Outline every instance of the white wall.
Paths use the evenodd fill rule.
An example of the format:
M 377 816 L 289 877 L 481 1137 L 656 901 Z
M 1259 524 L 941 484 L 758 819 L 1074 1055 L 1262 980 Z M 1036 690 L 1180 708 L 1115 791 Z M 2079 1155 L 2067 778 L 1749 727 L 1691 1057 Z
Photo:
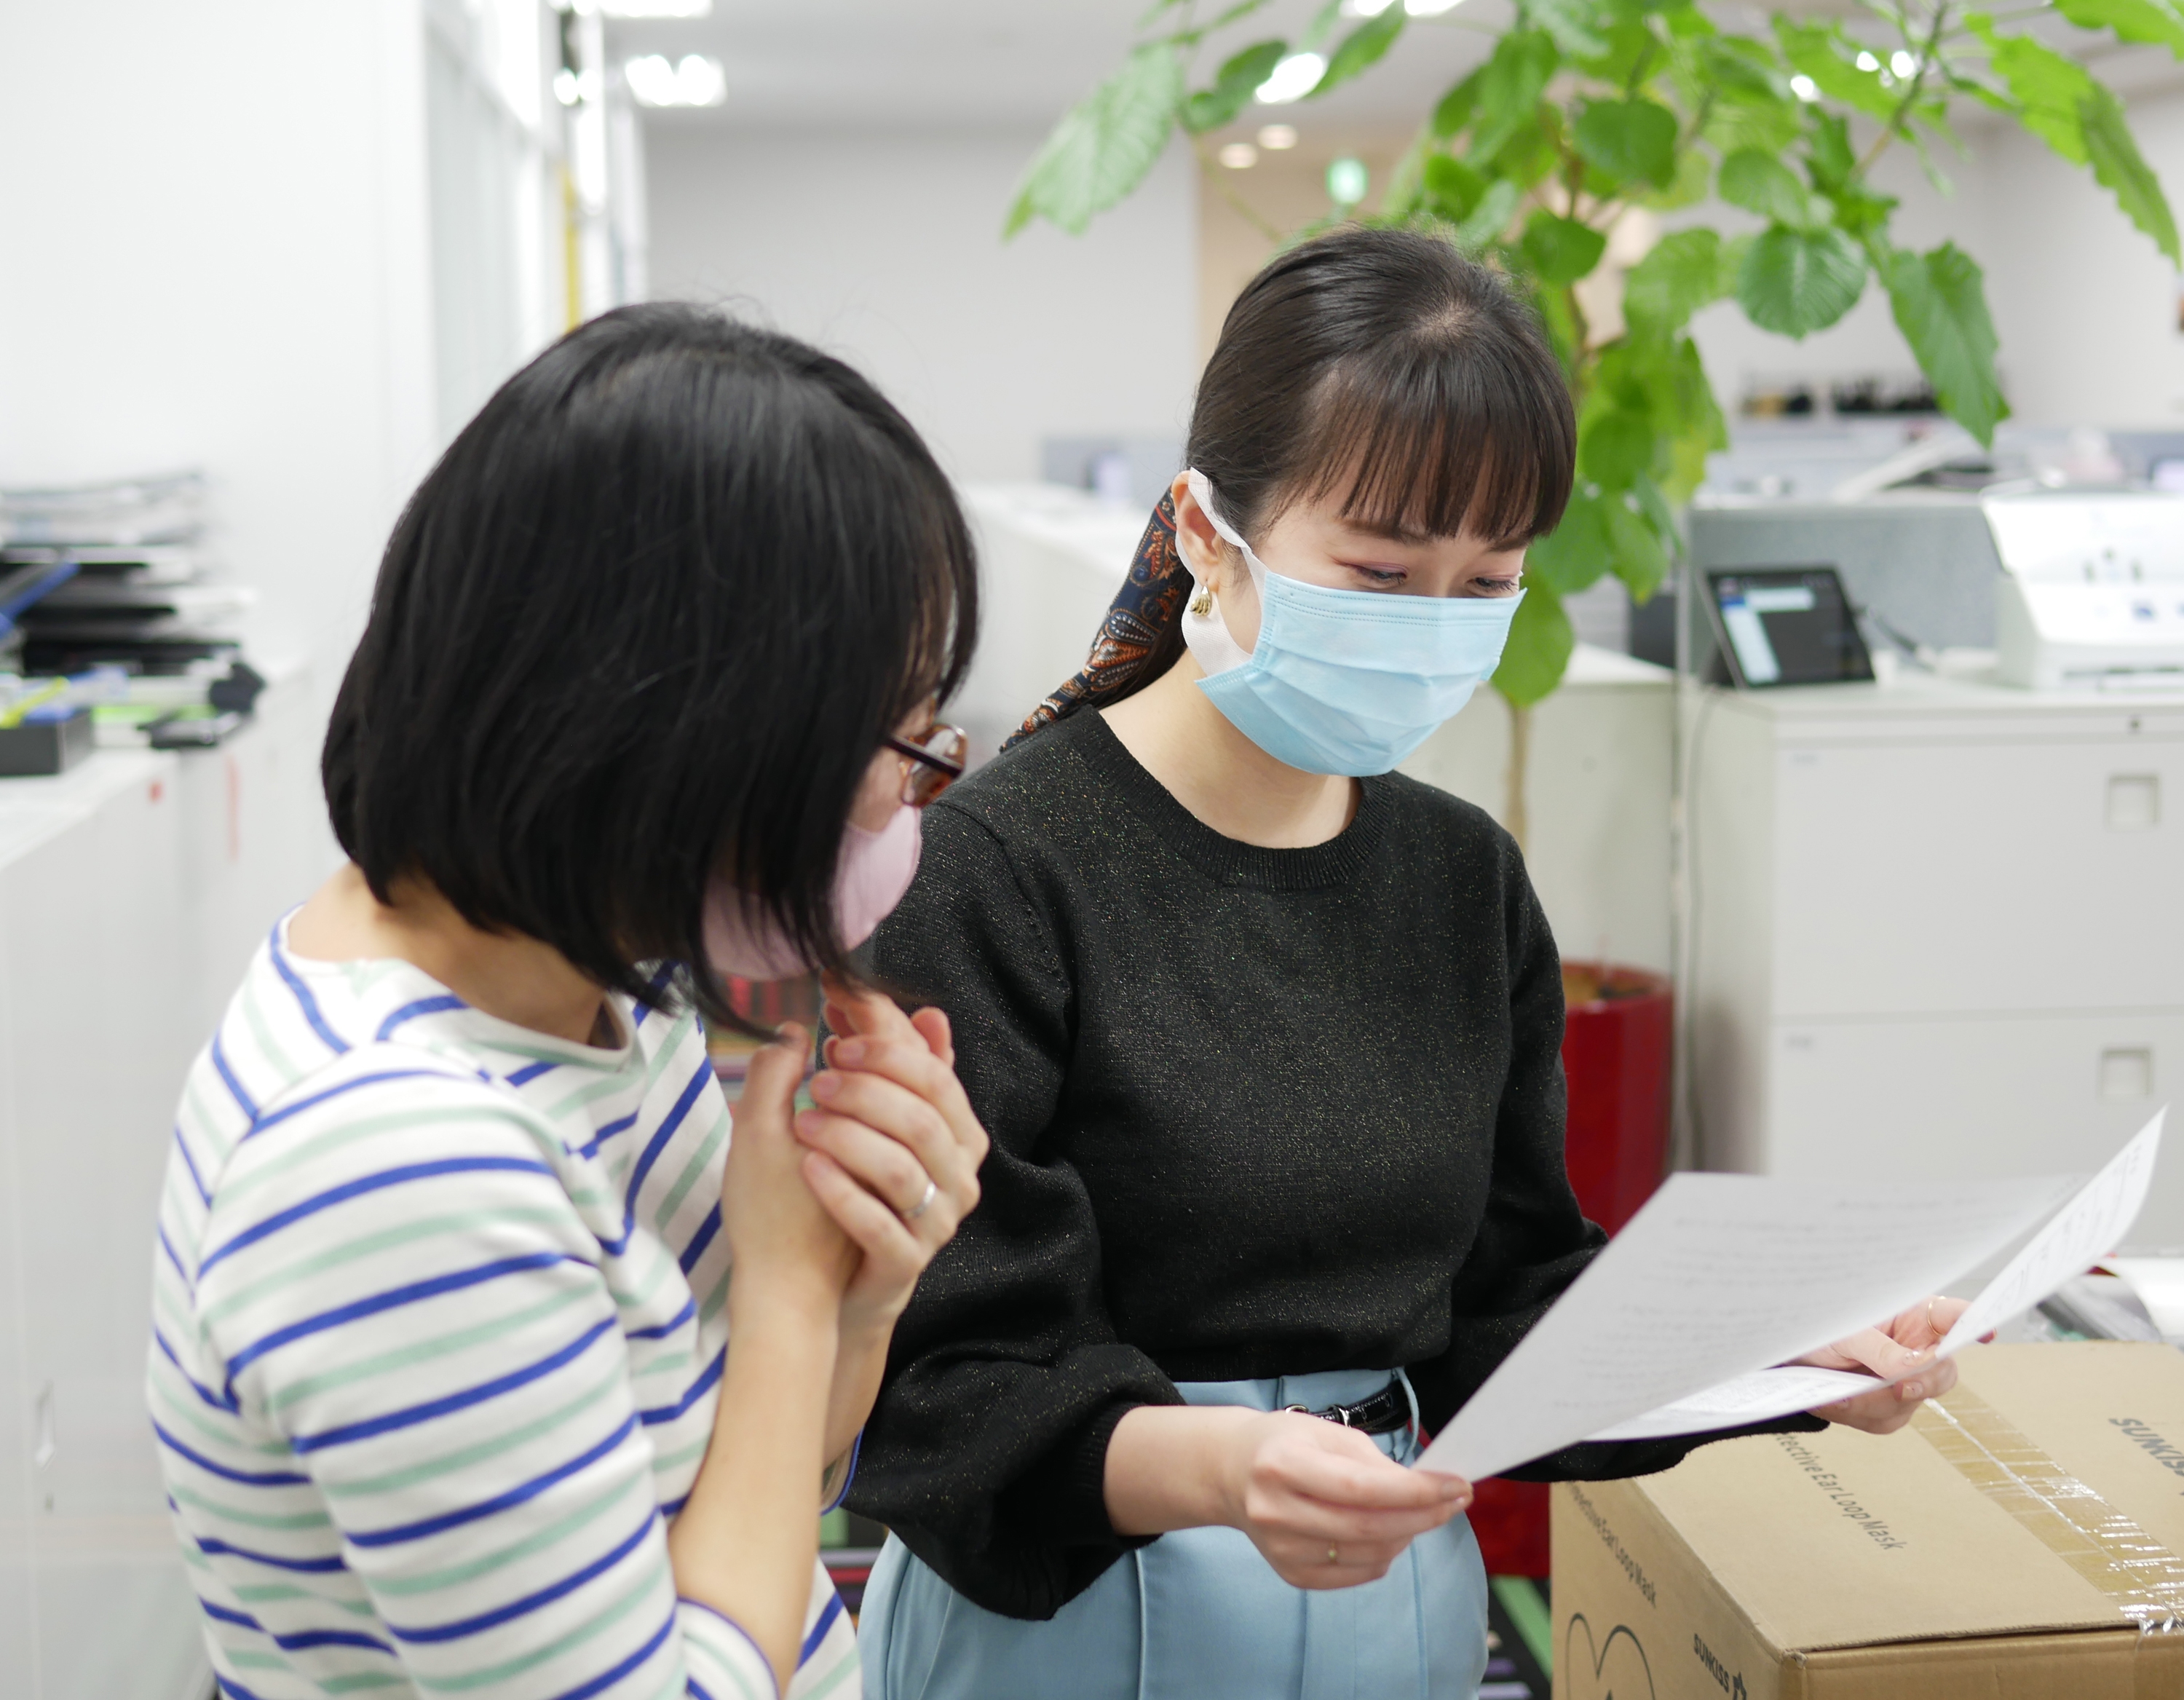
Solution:
M 1196 369 L 1196 181 L 1187 153 L 1173 148 L 1139 192 L 1078 239 L 1038 225 L 1005 246 L 999 233 L 1017 181 L 1044 132 L 1030 127 L 978 131 L 755 130 L 673 114 L 647 121 L 650 286 L 654 297 L 725 300 L 778 329 L 813 341 L 859 365 L 924 431 L 950 473 L 971 480 L 1036 478 L 1039 438 L 1050 434 L 1115 432 L 1182 434 Z
M 259 588 L 251 645 L 265 660 L 309 660 L 323 697 L 354 642 L 386 532 L 434 449 L 421 34 L 416 0 L 216 0 L 186 8 L 156 0 L 70 0 L 0 6 L 0 223 L 13 237 L 0 276 L 0 483 L 80 481 L 201 464 L 213 479 L 217 549 L 237 577 Z

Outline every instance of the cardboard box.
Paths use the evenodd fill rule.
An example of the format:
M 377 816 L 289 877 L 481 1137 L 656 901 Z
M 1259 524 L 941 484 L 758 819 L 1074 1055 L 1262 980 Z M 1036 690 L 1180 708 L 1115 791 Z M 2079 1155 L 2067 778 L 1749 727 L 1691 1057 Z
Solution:
M 1552 1508 L 1556 1700 L 2184 1700 L 2184 1353 L 2166 1346 L 2088 1342 L 1979 1347 L 1963 1355 L 1960 1386 L 1894 1435 L 1879 1438 L 1848 1430 L 1748 1438 L 1704 1446 L 1674 1471 L 1628 1481 L 1558 1485 Z

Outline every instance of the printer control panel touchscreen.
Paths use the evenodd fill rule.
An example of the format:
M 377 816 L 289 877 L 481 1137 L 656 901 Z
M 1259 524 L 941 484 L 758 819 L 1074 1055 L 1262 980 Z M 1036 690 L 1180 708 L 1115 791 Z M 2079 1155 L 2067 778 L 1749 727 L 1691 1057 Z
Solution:
M 1741 688 L 1756 688 L 1874 679 L 1870 659 L 1836 571 L 1832 566 L 1709 571 L 1708 608 L 1730 679 Z

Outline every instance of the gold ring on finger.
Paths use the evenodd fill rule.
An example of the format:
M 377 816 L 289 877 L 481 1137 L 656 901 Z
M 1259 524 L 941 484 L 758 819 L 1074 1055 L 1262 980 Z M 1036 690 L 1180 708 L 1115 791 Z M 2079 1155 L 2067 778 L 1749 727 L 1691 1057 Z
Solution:
M 1339 1564 L 1339 1554 L 1337 1547 L 1331 1544 L 1328 1550 L 1328 1563 L 1331 1566 Z
M 928 1177 L 923 1193 L 916 1205 L 901 1213 L 905 1221 L 914 1221 L 925 1213 L 938 1196 L 937 1184 Z

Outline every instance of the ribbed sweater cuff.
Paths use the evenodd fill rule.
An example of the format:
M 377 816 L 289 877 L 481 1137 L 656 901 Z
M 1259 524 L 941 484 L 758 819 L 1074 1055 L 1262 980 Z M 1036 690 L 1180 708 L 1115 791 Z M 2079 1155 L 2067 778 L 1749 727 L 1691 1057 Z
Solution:
M 1050 1539 L 1059 1546 L 1143 1545 L 1142 1538 L 1120 1536 L 1113 1528 L 1105 1500 L 1106 1458 L 1114 1431 L 1123 1417 L 1138 1407 L 1135 1403 L 1118 1403 L 1100 1412 L 1091 1419 L 1072 1446 L 1050 1457 Z

